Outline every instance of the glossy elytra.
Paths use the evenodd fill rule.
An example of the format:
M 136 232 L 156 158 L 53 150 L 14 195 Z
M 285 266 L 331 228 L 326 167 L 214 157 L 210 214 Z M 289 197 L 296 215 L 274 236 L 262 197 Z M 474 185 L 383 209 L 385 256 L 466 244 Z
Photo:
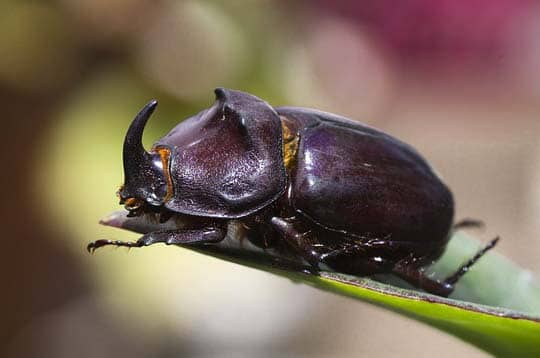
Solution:
M 495 245 L 497 239 L 493 240 L 446 280 L 436 281 L 424 275 L 422 268 L 441 256 L 453 231 L 459 227 L 479 225 L 473 220 L 453 225 L 454 203 L 452 194 L 426 161 L 414 148 L 389 135 L 360 123 L 332 114 L 310 109 L 290 107 L 274 108 L 255 96 L 238 91 L 218 88 L 213 106 L 183 121 L 147 151 L 142 144 L 143 129 L 158 102 L 150 101 L 135 118 L 126 134 L 123 151 L 125 182 L 117 194 L 131 216 L 158 215 L 163 224 L 173 217 L 181 217 L 187 226 L 150 232 L 134 242 L 99 240 L 87 245 L 90 251 L 106 245 L 141 247 L 156 243 L 197 245 L 218 243 L 226 237 L 229 223 L 234 222 L 242 226 L 251 242 L 259 247 L 276 249 L 301 259 L 316 272 L 322 264 L 338 272 L 360 275 L 391 273 L 426 291 L 444 296 L 450 294 L 459 278 L 487 251 Z

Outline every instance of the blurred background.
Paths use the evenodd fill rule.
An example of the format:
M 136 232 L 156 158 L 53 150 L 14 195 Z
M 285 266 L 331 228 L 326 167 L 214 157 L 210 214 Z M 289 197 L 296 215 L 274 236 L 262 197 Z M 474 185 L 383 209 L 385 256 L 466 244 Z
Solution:
M 540 3 L 532 0 L 443 0 L 299 1 L 257 0 L 233 1 L 69 0 L 43 1 L 3 0 L 0 4 L 0 105 L 2 109 L 2 221 L 0 357 L 320 357 L 393 356 L 484 357 L 482 352 L 434 329 L 381 309 L 322 292 L 272 276 L 176 248 L 156 246 L 140 250 L 104 249 L 92 256 L 85 251 L 86 242 L 100 238 L 134 239 L 135 235 L 98 226 L 98 219 L 118 207 L 115 192 L 122 181 L 121 148 L 126 128 L 138 110 L 152 97 L 161 102 L 144 135 L 148 147 L 180 120 L 212 104 L 214 87 L 221 86 L 248 91 L 274 104 L 314 107 L 352 117 L 384 130 L 414 145 L 431 161 L 453 190 L 457 201 L 457 217 L 483 218 L 488 229 L 477 236 L 483 243 L 498 233 L 503 239 L 496 250 L 535 273 L 540 273 L 540 120 Z

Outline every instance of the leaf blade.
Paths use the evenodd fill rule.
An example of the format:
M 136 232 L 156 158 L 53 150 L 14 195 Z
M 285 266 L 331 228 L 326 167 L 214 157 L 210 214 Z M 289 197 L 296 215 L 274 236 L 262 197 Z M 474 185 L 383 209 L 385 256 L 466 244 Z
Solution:
M 223 244 L 201 245 L 186 245 L 182 247 L 207 255 L 274 274 L 327 291 L 379 306 L 427 324 L 457 337 L 497 356 L 540 357 L 540 288 L 534 280 L 530 280 L 530 287 L 520 294 L 527 296 L 526 302 L 505 304 L 505 297 L 512 293 L 504 289 L 526 272 L 500 255 L 491 253 L 481 260 L 460 282 L 458 293 L 459 297 L 470 297 L 468 301 L 441 297 L 419 291 L 399 287 L 367 278 L 363 278 L 332 272 L 323 271 L 316 275 L 300 272 L 298 262 L 288 266 L 285 259 L 275 257 L 262 250 L 247 250 L 243 241 L 228 237 Z M 152 231 L 160 227 L 157 219 L 141 218 L 127 218 L 124 212 L 115 212 L 100 222 L 103 224 L 141 233 Z M 448 248 L 437 269 L 442 270 L 456 267 L 455 261 L 468 257 L 467 249 L 475 249 L 475 241 L 459 235 L 450 240 L 452 244 Z M 501 303 L 507 307 L 484 305 L 491 302 Z M 296 267 L 291 270 L 283 267 Z

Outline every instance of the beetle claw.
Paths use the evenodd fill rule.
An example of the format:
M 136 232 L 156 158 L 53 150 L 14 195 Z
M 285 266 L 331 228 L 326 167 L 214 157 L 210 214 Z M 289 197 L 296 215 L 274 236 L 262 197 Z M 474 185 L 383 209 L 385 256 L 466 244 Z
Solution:
M 134 242 L 128 242 L 117 240 L 100 239 L 90 243 L 87 246 L 87 251 L 92 254 L 98 249 L 105 246 L 114 246 L 119 247 L 121 246 L 130 248 L 135 247 L 140 247 L 141 245 L 140 241 Z

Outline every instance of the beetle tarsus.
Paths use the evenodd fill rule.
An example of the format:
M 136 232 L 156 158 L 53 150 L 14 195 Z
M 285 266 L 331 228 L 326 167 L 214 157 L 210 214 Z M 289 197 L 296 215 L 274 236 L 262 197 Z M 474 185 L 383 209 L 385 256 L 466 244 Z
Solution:
M 470 269 L 482 256 L 496 245 L 500 238 L 497 236 L 492 240 L 485 246 L 480 250 L 469 260 L 464 264 L 453 274 L 444 280 L 445 283 L 453 285 L 465 274 L 470 270 Z
M 453 225 L 452 228 L 455 231 L 465 229 L 471 229 L 469 228 L 476 229 L 483 229 L 485 226 L 484 222 L 480 220 L 467 218 L 461 220 Z
M 105 246 L 127 247 L 129 248 L 136 247 L 140 247 L 144 245 L 138 241 L 140 240 L 133 242 L 127 242 L 118 240 L 114 240 L 102 239 L 101 240 L 97 240 L 88 244 L 87 247 L 87 251 L 92 254 L 98 249 Z

